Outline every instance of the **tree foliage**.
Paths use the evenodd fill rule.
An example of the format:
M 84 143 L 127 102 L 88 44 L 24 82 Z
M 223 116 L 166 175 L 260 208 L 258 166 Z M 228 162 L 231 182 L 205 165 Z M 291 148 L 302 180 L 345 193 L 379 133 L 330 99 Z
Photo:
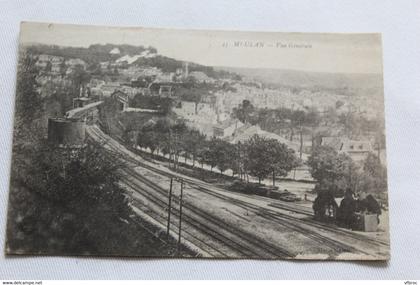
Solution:
M 251 175 L 259 178 L 259 182 L 271 174 L 273 179 L 273 185 L 275 185 L 275 176 L 284 176 L 294 168 L 298 166 L 300 162 L 295 155 L 294 151 L 283 144 L 274 139 L 268 139 L 255 135 L 246 142 L 246 150 L 245 167 Z
M 377 194 L 387 192 L 387 171 L 385 166 L 381 164 L 380 160 L 377 156 L 373 154 L 369 154 L 363 163 L 362 171 L 360 174 L 358 188 L 365 192 L 373 193 Z
M 15 116 L 18 126 L 18 127 L 22 124 L 26 125 L 30 124 L 33 120 L 37 118 L 39 114 L 42 110 L 42 100 L 40 95 L 37 90 L 39 86 L 36 80 L 39 71 L 35 65 L 37 58 L 29 53 L 24 53 L 20 58 L 18 68 L 16 93 L 16 97 Z
M 128 249 L 123 249 L 116 241 L 134 245 L 134 241 L 127 237 L 121 236 L 121 231 L 125 231 L 123 220 L 127 220 L 132 212 L 128 205 L 128 200 L 118 185 L 119 177 L 117 170 L 119 165 L 115 162 L 119 159 L 110 160 L 100 147 L 91 146 L 88 150 L 67 150 L 52 148 L 46 143 L 41 142 L 30 155 L 26 155 L 27 163 L 25 167 L 20 166 L 19 171 L 12 176 L 11 199 L 12 210 L 9 214 L 9 219 L 13 222 L 8 230 L 9 236 L 7 246 L 14 251 L 26 248 L 34 252 L 74 254 L 115 254 L 122 250 L 128 254 Z
M 157 151 L 161 151 L 164 155 L 169 155 L 171 161 L 176 167 L 180 155 L 184 155 L 185 161 L 190 157 L 194 167 L 197 160 L 203 165 L 206 164 L 213 170 L 216 166 L 222 175 L 226 170 L 231 169 L 234 174 L 249 174 L 256 177 L 261 181 L 271 175 L 275 184 L 276 177 L 285 176 L 294 168 L 300 164 L 300 160 L 296 157 L 295 152 L 286 145 L 274 139 L 269 139 L 256 135 L 244 143 L 232 144 L 219 138 L 213 137 L 209 140 L 197 130 L 190 129 L 182 122 L 171 123 L 168 119 L 160 119 L 156 123 L 146 124 L 140 130 L 137 137 L 137 142 L 140 147 L 150 149 L 153 155 Z
M 232 110 L 232 116 L 237 119 L 244 123 L 257 124 L 256 109 L 249 100 L 242 100 L 244 101 Z
M 387 188 L 386 169 L 375 155 L 369 154 L 363 162 L 361 166 L 357 165 L 346 153 L 338 153 L 332 148 L 325 146 L 316 147 L 307 162 L 310 167 L 312 176 L 318 183 L 317 190 L 324 191 L 330 191 L 336 195 L 343 195 L 348 189 L 354 192 L 361 192 L 376 193 L 385 192 Z
M 10 253 L 61 254 L 82 254 L 131 255 L 135 254 L 150 255 L 167 255 L 168 246 L 163 249 L 162 243 L 158 241 L 147 232 L 139 229 L 137 225 L 131 222 L 133 212 L 129 206 L 126 194 L 120 187 L 118 170 L 121 166 L 119 158 L 109 159 L 109 155 L 99 146 L 91 145 L 86 149 L 64 149 L 49 145 L 45 140 L 46 129 L 41 127 L 47 115 L 43 107 L 43 101 L 38 91 L 37 77 L 40 73 L 35 66 L 36 58 L 29 53 L 25 53 L 20 58 L 18 73 L 13 153 L 7 233 L 6 251 Z

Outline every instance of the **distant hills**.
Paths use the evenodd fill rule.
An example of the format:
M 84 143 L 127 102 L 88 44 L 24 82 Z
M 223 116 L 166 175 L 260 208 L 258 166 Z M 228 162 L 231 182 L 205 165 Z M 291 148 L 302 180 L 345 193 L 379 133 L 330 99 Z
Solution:
M 177 68 L 182 68 L 184 63 L 183 61 L 168 57 L 158 54 L 157 49 L 153 47 L 135 46 L 124 44 L 93 44 L 88 47 L 72 47 L 34 43 L 28 43 L 24 45 L 26 49 L 34 54 L 45 54 L 64 57 L 65 59 L 74 58 L 80 58 L 88 64 L 88 68 L 97 66 L 98 63 L 102 62 L 111 61 L 113 62 L 126 58 L 130 65 L 157 67 L 164 72 L 175 72 Z M 215 78 L 234 78 L 236 74 L 232 74 L 224 70 L 216 70 L 212 67 L 189 62 L 189 71 L 200 71 L 205 73 L 209 76 Z M 147 54 L 148 55 L 154 54 L 152 56 L 143 56 Z M 120 52 L 115 52 L 117 50 Z
M 382 74 L 355 74 L 333 73 L 312 72 L 282 69 L 248 68 L 226 67 L 221 66 L 215 67 L 189 62 L 189 71 L 201 71 L 214 78 L 228 78 L 239 79 L 239 77 L 253 81 L 259 82 L 266 86 L 277 88 L 283 87 L 301 89 L 309 89 L 313 91 L 334 90 L 343 94 L 351 95 L 355 93 L 373 96 L 379 95 L 382 96 L 383 91 Z M 109 61 L 113 61 L 125 56 L 132 58 L 137 56 L 137 59 L 131 64 L 138 65 L 145 65 L 159 68 L 164 72 L 173 72 L 178 68 L 183 67 L 183 62 L 175 59 L 160 55 L 154 47 L 134 46 L 123 44 L 94 44 L 87 47 L 70 47 L 40 44 L 26 44 L 25 46 L 36 54 L 47 54 L 61 56 L 65 58 L 79 58 L 83 60 L 90 66 L 95 66 L 100 62 Z M 145 52 L 156 55 L 152 57 L 138 57 Z M 110 52 L 117 49 L 120 50 L 118 54 Z
M 312 72 L 294 70 L 278 69 L 250 68 L 222 67 L 214 67 L 215 70 L 222 70 L 239 74 L 245 79 L 258 81 L 267 86 L 276 87 L 289 87 L 315 89 L 356 89 L 375 90 L 375 94 L 379 90 L 383 90 L 382 83 L 382 74 L 354 74 L 334 73 Z

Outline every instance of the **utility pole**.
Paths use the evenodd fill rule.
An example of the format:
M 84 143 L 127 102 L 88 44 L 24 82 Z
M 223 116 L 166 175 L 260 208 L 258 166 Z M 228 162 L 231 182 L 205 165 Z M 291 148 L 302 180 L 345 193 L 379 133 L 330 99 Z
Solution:
M 170 225 L 171 213 L 171 208 L 172 194 L 173 178 L 171 178 L 170 181 L 170 185 L 168 201 L 168 212 L 167 229 L 167 238 L 169 238 Z
M 180 192 L 179 207 L 179 224 L 178 241 L 178 255 L 180 255 L 181 247 L 181 234 L 182 220 L 182 216 L 183 198 L 183 194 L 184 182 L 182 178 L 181 179 L 181 188 Z
M 238 141 L 238 163 L 237 161 L 239 176 L 240 180 L 242 180 L 242 173 L 241 158 L 241 143 L 242 142 Z
M 302 158 L 303 146 L 303 128 L 301 124 L 300 126 L 300 158 Z
M 174 163 L 173 161 L 175 171 L 176 173 L 178 166 L 177 161 L 178 145 L 178 139 L 177 130 L 175 130 L 175 143 L 174 150 L 175 148 L 174 155 Z

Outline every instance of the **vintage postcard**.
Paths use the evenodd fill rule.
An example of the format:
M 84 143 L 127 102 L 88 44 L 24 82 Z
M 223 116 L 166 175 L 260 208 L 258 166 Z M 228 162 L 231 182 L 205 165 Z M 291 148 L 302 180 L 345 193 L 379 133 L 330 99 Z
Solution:
M 373 260 L 388 260 L 390 256 L 381 34 L 276 33 L 124 28 L 23 22 L 21 26 L 17 77 L 13 149 L 5 254 L 125 256 L 167 258 Z

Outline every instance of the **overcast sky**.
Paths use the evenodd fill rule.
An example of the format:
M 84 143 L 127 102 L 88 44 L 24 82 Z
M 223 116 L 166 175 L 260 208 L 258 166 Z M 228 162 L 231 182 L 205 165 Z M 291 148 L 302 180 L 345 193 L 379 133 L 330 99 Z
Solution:
M 246 67 L 259 68 L 271 68 L 340 73 L 382 73 L 382 62 L 381 39 L 380 34 L 346 34 L 270 33 L 185 30 L 178 30 L 139 28 L 126 28 L 53 24 L 24 22 L 21 26 L 21 32 L 20 39 L 21 43 L 38 43 L 71 46 L 87 47 L 92 44 L 107 44 L 105 43 L 151 46 L 156 48 L 160 54 L 180 60 L 184 60 L 212 66 Z

